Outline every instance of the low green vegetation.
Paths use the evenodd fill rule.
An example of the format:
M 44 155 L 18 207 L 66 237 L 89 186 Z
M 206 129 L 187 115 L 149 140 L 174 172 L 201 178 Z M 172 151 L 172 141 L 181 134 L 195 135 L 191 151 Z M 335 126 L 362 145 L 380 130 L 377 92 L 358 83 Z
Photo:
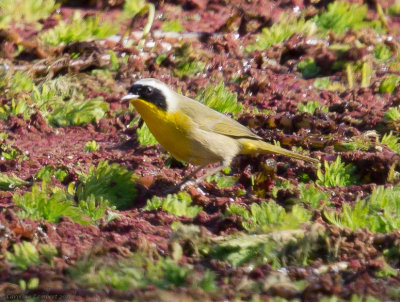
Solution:
M 312 115 L 315 113 L 316 109 L 319 109 L 324 112 L 327 113 L 329 112 L 329 108 L 321 105 L 318 101 L 309 101 L 306 103 L 298 103 L 298 111 L 302 113 L 309 113 Z
M 266 202 L 262 201 L 260 205 L 252 203 L 249 210 L 239 205 L 232 204 L 227 208 L 226 215 L 231 215 L 235 214 L 243 218 L 242 225 L 248 232 L 266 232 L 274 230 L 286 230 L 299 228 L 302 223 L 307 223 L 311 217 L 311 213 L 299 205 L 294 205 L 289 213 L 282 207 L 273 201 Z
M 138 127 L 136 131 L 137 135 L 137 139 L 141 146 L 153 146 L 157 144 L 158 143 L 156 139 L 150 131 L 148 127 L 144 122 L 143 124 L 139 129 Z
M 146 4 L 146 0 L 127 0 L 124 2 L 123 11 L 124 17 L 129 18 L 131 18 L 138 14 L 144 8 Z
M 196 99 L 200 101 L 207 106 L 213 109 L 222 113 L 227 113 L 236 114 L 243 111 L 243 106 L 237 102 L 237 94 L 232 92 L 228 89 L 227 89 L 224 84 L 221 80 L 217 86 L 213 85 L 208 85 L 204 90 L 200 90 L 197 94 Z
M 384 44 L 379 44 L 375 46 L 374 51 L 374 56 L 375 58 L 380 60 L 385 61 L 392 57 L 393 54 L 391 50 Z
M 394 135 L 392 131 L 389 133 L 384 134 L 380 141 L 381 144 L 385 145 L 390 149 L 395 152 L 400 152 L 400 138 Z
M 9 252 L 5 252 L 6 259 L 17 267 L 22 270 L 26 270 L 30 265 L 36 265 L 40 263 L 39 253 L 36 248 L 31 242 L 24 241 L 19 244 L 13 244 L 13 253 Z
M 47 165 L 43 167 L 36 173 L 35 178 L 41 180 L 50 181 L 53 177 L 59 180 L 59 181 L 63 181 L 67 176 L 69 171 L 65 168 L 61 168 L 57 169 L 49 165 Z
M 170 289 L 176 287 L 200 287 L 205 291 L 212 292 L 217 288 L 215 284 L 215 274 L 209 271 L 205 271 L 203 275 L 195 275 L 191 265 L 180 265 L 170 258 L 161 258 L 157 260 L 153 260 L 147 255 L 136 253 L 127 258 L 116 261 L 109 261 L 105 264 L 103 259 L 99 261 L 91 260 L 78 262 L 75 267 L 69 269 L 69 274 L 79 283 L 89 289 L 102 289 L 106 286 L 122 291 L 153 285 L 162 289 Z
M 58 6 L 55 0 L 2 0 L 0 3 L 0 28 L 8 28 L 11 22 L 14 22 L 18 24 L 23 23 L 34 23 L 38 26 L 37 21 L 47 18 Z
M 392 107 L 387 110 L 384 115 L 386 120 L 388 121 L 392 121 L 397 122 L 395 121 L 400 121 L 400 106 L 396 107 Z
M 398 84 L 400 81 L 400 76 L 396 75 L 389 75 L 385 77 L 380 84 L 379 88 L 379 92 L 382 93 L 393 93 L 398 85 Z
M 37 265 L 43 261 L 46 261 L 52 264 L 52 258 L 58 254 L 57 250 L 55 246 L 51 244 L 41 244 L 37 247 L 30 242 L 22 241 L 21 243 L 13 245 L 13 252 L 6 252 L 5 254 L 7 261 L 21 270 L 26 270 L 29 266 L 33 265 Z
M 312 58 L 306 58 L 298 63 L 297 66 L 299 70 L 304 78 L 311 78 L 316 76 L 320 73 L 321 69 Z
M 41 187 L 34 183 L 31 192 L 27 192 L 22 195 L 16 194 L 13 195 L 13 202 L 21 209 L 17 213 L 22 218 L 40 219 L 42 218 L 50 222 L 58 222 L 62 216 L 66 216 L 70 217 L 74 221 L 85 224 L 90 223 L 90 221 L 84 217 L 82 212 L 78 206 L 75 203 L 73 196 L 63 189 L 58 187 L 50 187 L 47 182 L 43 181 Z
M 318 169 L 317 174 L 317 178 L 316 184 L 327 187 L 342 186 L 347 186 L 352 185 L 357 183 L 357 177 L 355 173 L 356 167 L 350 164 L 346 164 L 342 162 L 340 156 L 338 156 L 335 161 L 330 164 L 326 161 L 324 163 L 324 173 L 320 166 Z
M 49 123 L 54 126 L 59 126 L 63 127 L 73 125 L 81 125 L 86 124 L 92 122 L 96 122 L 103 117 L 108 110 L 109 109 L 109 105 L 101 100 L 97 99 L 90 100 L 85 100 L 78 102 L 74 100 L 67 101 L 63 105 L 58 107 L 53 110 L 49 116 Z
M 207 182 L 211 183 L 215 181 L 216 185 L 220 188 L 229 188 L 233 186 L 236 182 L 237 181 L 237 177 L 225 175 L 222 175 L 217 173 L 217 174 L 212 175 L 207 177 L 206 180 Z
M 184 78 L 186 76 L 196 74 L 203 71 L 206 65 L 205 62 L 201 61 L 196 58 L 195 53 L 190 43 L 184 43 L 180 46 L 175 48 L 175 52 L 174 52 L 176 59 L 175 63 L 174 74 L 180 78 Z
M 20 92 L 27 91 L 32 91 L 32 90 L 35 86 L 35 85 L 32 79 L 26 72 L 18 71 L 14 73 L 14 74 L 10 80 L 12 80 L 8 83 L 4 83 L 3 81 L 7 80 L 7 78 L 2 79 L 2 86 L 9 83 L 9 87 L 5 87 L 6 91 L 10 93 L 9 96 L 13 96 Z
M 282 42 L 292 36 L 293 34 L 300 33 L 306 36 L 311 35 L 315 33 L 317 29 L 316 24 L 312 21 L 306 21 L 303 17 L 298 18 L 282 15 L 280 23 L 275 23 L 269 28 L 266 27 L 262 29 L 262 33 L 258 35 L 255 42 L 246 46 L 246 51 L 250 52 L 256 50 L 262 50 L 266 49 L 275 44 Z
M 400 15 L 400 1 L 398 0 L 396 0 L 393 4 L 389 9 L 390 16 L 391 15 Z
M 95 39 L 101 39 L 112 35 L 118 33 L 118 27 L 107 21 L 101 21 L 99 17 L 89 17 L 83 18 L 79 12 L 75 12 L 69 23 L 65 22 L 62 19 L 55 27 L 48 30 L 41 35 L 40 38 L 46 44 L 55 46 L 72 42 L 81 41 L 89 41 Z
M 285 14 L 281 15 L 280 21 L 273 24 L 270 28 L 266 27 L 262 29 L 262 33 L 258 35 L 255 42 L 246 46 L 246 51 L 250 52 L 256 50 L 264 50 L 275 44 L 280 43 L 289 38 L 294 34 L 301 34 L 304 36 L 310 36 L 314 35 L 321 36 L 326 36 L 328 32 L 332 31 L 336 34 L 341 34 L 350 29 L 356 30 L 367 27 L 373 28 L 377 32 L 384 32 L 384 25 L 381 20 L 377 20 L 367 21 L 367 5 L 352 4 L 342 1 L 335 1 L 328 4 L 327 9 L 313 18 L 306 21 L 302 16 L 296 18 L 295 16 L 289 16 Z M 311 61 L 306 61 L 303 68 L 306 77 L 315 76 L 319 71 L 318 67 Z
M 327 11 L 323 12 L 314 19 L 317 25 L 320 30 L 331 30 L 336 33 L 343 33 L 347 30 L 351 28 L 356 29 L 367 26 L 370 26 L 374 23 L 365 21 L 367 14 L 367 5 L 351 4 L 347 2 L 341 1 L 336 1 L 328 4 Z
M 92 122 L 96 122 L 100 119 L 104 117 L 109 108 L 108 103 L 102 101 L 101 98 L 93 99 L 87 99 L 85 95 L 86 91 L 80 84 L 78 78 L 71 76 L 61 76 L 57 78 L 36 86 L 31 77 L 25 72 L 16 72 L 12 77 L 0 79 L 0 85 L 5 91 L 7 96 L 12 98 L 11 107 L 8 103 L 0 107 L 0 117 L 7 119 L 10 114 L 16 115 L 21 114 L 27 120 L 38 109 L 50 126 L 57 127 L 75 125 L 81 125 Z M 29 103 L 33 103 L 37 106 L 29 106 L 25 99 L 29 99 Z
M 161 209 L 170 213 L 178 217 L 182 216 L 186 216 L 192 218 L 198 215 L 202 211 L 202 207 L 196 205 L 192 207 L 192 200 L 189 194 L 185 192 L 180 192 L 176 194 L 168 194 L 165 198 L 161 198 L 155 195 L 151 200 L 148 200 L 146 205 L 144 209 L 148 211 L 156 211 Z
M 122 210 L 132 206 L 137 193 L 136 184 L 136 177 L 133 172 L 127 170 L 126 168 L 115 163 L 109 164 L 108 161 L 100 161 L 96 168 L 93 166 L 90 167 L 88 173 L 81 173 L 79 178 L 80 182 L 75 193 L 79 201 L 85 201 L 108 202 L 110 206 Z
M 92 223 L 94 223 L 103 218 L 104 218 L 106 212 L 109 207 L 114 208 L 114 206 L 110 206 L 108 200 L 105 200 L 103 196 L 96 196 L 93 194 L 89 196 L 84 200 L 80 200 L 78 205 L 80 210 L 81 211 L 83 216 L 88 217 L 89 217 Z
M 301 183 L 299 187 L 300 191 L 300 196 L 301 200 L 305 202 L 310 204 L 313 209 L 317 209 L 318 208 L 323 204 L 329 204 L 330 193 L 323 191 L 312 183 L 311 183 L 307 185 Z
M 150 31 L 155 17 L 155 8 L 154 4 L 145 0 L 125 0 L 123 8 L 123 17 L 126 18 L 132 19 L 132 23 L 137 15 L 143 15 L 147 13 L 147 19 L 146 23 L 143 28 L 141 40 L 139 42 L 137 46 L 139 49 L 144 47 L 145 39 Z M 134 44 L 133 40 L 128 40 L 126 44 L 129 46 Z M 129 29 L 122 35 L 125 36 L 129 30 Z
M 12 175 L 10 176 L 3 173 L 0 173 L 0 190 L 4 190 L 6 191 L 13 190 L 18 187 L 25 186 L 29 184 L 30 183 L 14 175 Z
M 342 91 L 346 90 L 346 86 L 341 82 L 337 81 L 331 82 L 330 78 L 328 77 L 319 77 L 314 80 L 314 87 L 317 89 L 322 89 L 330 91 L 335 91 L 342 92 Z
M 306 231 L 300 230 L 286 230 L 280 231 L 276 230 L 267 234 L 244 234 L 240 232 L 233 235 L 217 238 L 214 245 L 209 249 L 205 249 L 205 258 L 218 259 L 228 262 L 235 267 L 243 265 L 254 267 L 268 263 L 274 270 L 288 265 L 303 266 L 308 265 L 315 255 L 322 255 L 318 253 L 323 250 L 325 259 L 334 259 L 333 252 L 325 238 L 324 229 L 321 225 L 316 224 L 315 227 Z
M 367 151 L 371 148 L 372 145 L 370 139 L 367 135 L 363 135 L 361 136 L 357 136 L 350 139 L 336 142 L 334 144 L 335 151 L 340 152 L 347 152 L 356 150 Z
M 22 186 L 27 185 L 30 183 L 28 182 L 23 180 L 14 175 L 10 176 L 7 175 L 3 173 L 0 173 L 0 189 L 3 190 L 13 190 L 18 187 Z
M 358 199 L 352 206 L 344 202 L 341 212 L 337 213 L 334 211 L 325 211 L 324 214 L 325 218 L 331 223 L 338 226 L 350 228 L 352 231 L 361 228 L 367 228 L 373 232 L 385 233 L 400 229 L 400 206 L 399 202 L 400 190 L 400 186 L 388 187 L 378 186 L 367 199 Z
M 84 149 L 84 151 L 90 153 L 98 150 L 99 148 L 99 146 L 95 140 L 91 140 L 93 141 L 89 141 L 85 144 Z
M 39 286 L 40 280 L 37 278 L 31 278 L 27 281 L 23 280 L 25 279 L 20 279 L 18 284 L 21 290 L 25 291 L 26 290 L 31 290 L 35 289 Z
M 182 32 L 186 29 L 185 28 L 179 21 L 180 20 L 172 20 L 170 21 L 164 21 L 162 25 L 162 29 L 163 31 L 172 32 Z
M 103 161 L 98 164 L 97 168 L 92 166 L 87 174 L 83 173 L 80 174 L 80 183 L 76 186 L 72 181 L 66 189 L 55 186 L 51 186 L 51 180 L 53 176 L 60 180 L 65 178 L 68 172 L 64 169 L 55 169 L 50 166 L 46 166 L 37 173 L 36 177 L 43 180 L 41 186 L 34 184 L 31 191 L 23 194 L 13 194 L 13 202 L 21 209 L 17 212 L 21 218 L 44 219 L 48 221 L 57 223 L 64 216 L 70 217 L 74 221 L 83 224 L 92 224 L 105 217 L 108 208 L 124 209 L 131 206 L 136 196 L 135 175 L 117 164 L 113 164 L 109 165 L 107 161 Z

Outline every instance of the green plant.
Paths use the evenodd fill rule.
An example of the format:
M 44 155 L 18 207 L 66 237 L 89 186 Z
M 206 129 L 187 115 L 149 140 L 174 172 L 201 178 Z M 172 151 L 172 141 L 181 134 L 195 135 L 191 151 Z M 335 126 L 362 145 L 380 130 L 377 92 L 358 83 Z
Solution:
M 312 258 L 322 250 L 326 252 L 325 257 L 327 258 L 331 257 L 331 253 L 324 239 L 325 235 L 324 228 L 317 226 L 306 231 L 300 229 L 294 230 L 285 230 L 281 231 L 277 230 L 267 234 L 244 234 L 240 232 L 229 236 L 222 236 L 214 240 L 215 244 L 210 247 L 206 251 L 206 256 L 212 259 L 218 259 L 226 261 L 235 267 L 243 265 L 256 267 L 256 266 L 267 263 L 274 269 L 287 265 L 306 266 Z
M 146 0 L 126 0 L 123 7 L 123 12 L 126 18 L 131 18 L 136 15 L 143 9 L 146 4 Z
M 93 221 L 91 222 L 95 222 L 100 219 L 103 218 L 106 211 L 109 206 L 109 204 L 108 200 L 103 200 L 103 196 L 101 196 L 97 201 L 96 198 L 92 193 L 86 200 L 80 200 L 79 205 L 79 207 L 84 215 L 88 217 Z
M 192 218 L 198 215 L 202 211 L 202 207 L 198 206 L 191 206 L 192 200 L 189 194 L 185 192 L 180 192 L 176 194 L 170 194 L 163 198 L 155 196 L 150 200 L 148 200 L 146 205 L 144 209 L 148 211 L 157 210 L 160 208 L 178 217 L 182 216 L 186 216 Z
M 309 101 L 306 103 L 298 103 L 297 108 L 298 106 L 298 111 L 302 113 L 310 113 L 312 116 L 315 112 L 315 110 L 319 108 L 321 110 L 326 113 L 330 112 L 329 111 L 329 108 L 321 105 L 318 101 Z
M 24 279 L 19 280 L 19 287 L 23 290 L 31 290 L 35 289 L 39 286 L 40 280 L 37 278 L 30 278 L 27 283 Z
M 400 121 L 400 106 L 396 107 L 392 107 L 388 109 L 385 113 L 385 119 L 388 121 Z
M 264 50 L 275 44 L 282 42 L 290 37 L 294 34 L 298 33 L 302 34 L 306 36 L 310 36 L 316 32 L 316 24 L 312 21 L 307 21 L 303 18 L 294 18 L 283 14 L 279 23 L 274 23 L 271 27 L 267 28 L 263 28 L 261 34 L 257 36 L 256 41 L 246 46 L 246 51 L 249 52 L 256 50 Z
M 76 193 L 77 199 L 85 201 L 94 200 L 101 203 L 108 201 L 110 206 L 114 206 L 119 210 L 128 208 L 133 205 L 137 192 L 135 181 L 136 177 L 133 172 L 128 171 L 126 168 L 121 166 L 116 163 L 110 164 L 106 161 L 102 161 L 98 163 L 97 168 L 91 166 L 88 173 L 80 175 L 80 184 L 78 185 Z
M 35 22 L 41 19 L 47 18 L 58 6 L 55 0 L 2 0 L 0 3 L 0 28 L 7 28 L 11 21 L 18 23 L 22 22 L 27 23 Z
M 362 63 L 361 72 L 361 82 L 360 86 L 364 88 L 369 87 L 370 85 L 371 79 L 373 75 L 374 71 L 372 66 L 368 62 L 364 62 Z
M 53 167 L 49 165 L 47 165 L 43 167 L 36 173 L 35 178 L 47 181 L 50 181 L 53 176 L 57 179 L 61 181 L 63 181 L 68 174 L 68 170 L 64 168 L 56 169 Z
M 52 263 L 52 261 L 53 257 L 57 256 L 58 252 L 56 247 L 53 244 L 49 243 L 47 244 L 40 244 L 38 248 L 40 255 L 42 255 L 48 262 Z
M 335 142 L 334 145 L 335 151 L 338 151 L 345 152 L 357 150 L 368 151 L 368 150 L 371 146 L 371 144 L 370 140 L 368 136 L 362 135 L 364 136 L 357 136 L 352 138 L 348 140 Z
M 8 160 L 12 160 L 17 158 L 20 153 L 16 148 L 11 146 L 12 145 L 3 145 L 5 144 L 1 145 L 0 146 L 2 161 L 3 159 Z
M 86 100 L 77 102 L 73 100 L 70 100 L 59 106 L 55 107 L 48 117 L 49 123 L 53 126 L 60 126 L 81 125 L 95 121 L 96 122 L 100 119 L 104 117 L 105 113 L 109 110 L 109 106 L 107 103 L 100 100 L 93 99 L 91 100 Z
M 238 205 L 232 204 L 227 208 L 226 216 L 234 214 L 241 216 L 243 220 L 242 225 L 247 231 L 253 232 L 257 232 L 261 231 L 266 232 L 278 229 L 294 229 L 300 227 L 301 223 L 307 222 L 311 216 L 311 213 L 298 205 L 293 206 L 292 211 L 288 214 L 284 208 L 272 201 L 267 203 L 263 201 L 260 205 L 253 203 L 250 207 L 250 211 Z
M 62 20 L 53 28 L 50 29 L 40 35 L 40 39 L 46 44 L 55 46 L 58 45 L 78 41 L 86 41 L 96 39 L 101 39 L 112 35 L 118 33 L 118 28 L 109 22 L 101 21 L 99 17 L 92 17 L 82 18 L 81 14 L 77 10 L 68 24 Z
M 375 46 L 374 51 L 374 56 L 375 58 L 380 60 L 385 61 L 392 57 L 392 51 L 384 44 L 379 44 Z
M 118 57 L 116 53 L 112 50 L 108 50 L 108 54 L 110 55 L 110 70 L 112 71 L 116 71 L 119 69 L 120 65 Z M 112 75 L 108 72 L 107 71 L 109 70 L 104 70 L 98 69 L 100 70 L 93 70 L 92 73 L 93 75 L 97 75 L 101 78 L 112 78 Z
M 23 180 L 14 175 L 10 176 L 6 175 L 7 174 L 0 173 L 0 189 L 3 190 L 12 190 L 20 186 L 28 185 L 30 183 L 28 182 Z
M 85 144 L 84 149 L 85 152 L 90 152 L 88 153 L 96 151 L 99 149 L 99 146 L 95 140 L 91 140 L 93 141 L 89 141 Z
M 17 100 L 15 100 L 19 93 L 31 91 L 35 87 L 34 83 L 28 72 L 17 71 L 11 75 L 13 76 L 8 76 L 0 77 L 0 86 L 5 93 L 6 96 L 14 100 L 14 105 L 13 107 L 15 111 L 19 102 L 23 100 L 22 98 Z M 11 111 L 11 108 L 6 104 L 2 106 L 6 109 L 4 110 Z M 20 113 L 22 112 L 17 112 Z
M 340 156 L 338 156 L 335 161 L 330 164 L 326 161 L 324 161 L 324 167 L 325 173 L 322 172 L 321 167 L 318 168 L 317 174 L 318 180 L 315 182 L 318 184 L 326 187 L 341 186 L 348 186 L 357 183 L 357 179 L 354 173 L 357 168 L 349 164 L 345 165 L 341 160 Z
M 216 292 L 218 289 L 218 287 L 216 283 L 216 274 L 213 272 L 209 270 L 206 270 L 204 274 L 202 279 L 198 282 L 198 286 L 208 293 Z
M 73 220 L 82 223 L 89 223 L 84 218 L 80 209 L 76 207 L 72 196 L 63 189 L 56 187 L 50 189 L 47 182 L 43 181 L 41 187 L 35 184 L 32 187 L 32 191 L 22 195 L 16 194 L 13 195 L 13 200 L 16 205 L 22 209 L 17 214 L 22 218 L 38 219 L 42 218 L 50 222 L 58 222 L 61 217 L 66 216 L 70 217 Z
M 347 203 L 343 204 L 342 210 L 339 214 L 333 211 L 325 211 L 324 214 L 325 218 L 332 224 L 342 227 L 347 227 L 353 230 L 361 228 L 367 228 L 374 232 L 386 233 L 400 228 L 400 205 L 398 202 L 400 194 L 400 186 L 384 188 L 383 186 L 377 186 L 367 199 L 358 200 L 355 202 L 353 207 Z
M 182 78 L 185 76 L 195 74 L 203 71 L 205 67 L 205 63 L 201 61 L 191 60 L 179 60 L 176 65 L 176 67 L 174 70 L 174 74 L 180 78 Z
M 205 89 L 198 92 L 196 98 L 197 100 L 201 101 L 207 106 L 213 109 L 222 113 L 228 113 L 235 114 L 243 111 L 243 106 L 237 102 L 237 93 L 232 93 L 229 89 L 225 88 L 223 81 L 220 81 L 217 86 L 213 85 L 208 85 Z
M 218 187 L 221 188 L 229 188 L 233 186 L 236 182 L 237 181 L 237 177 L 224 175 L 219 174 L 215 174 L 211 176 L 207 176 L 206 181 L 210 183 L 214 181 L 215 181 Z
M 200 284 L 205 277 L 208 283 L 212 280 L 212 276 L 204 276 L 201 280 L 194 278 L 192 266 L 187 266 L 179 265 L 169 258 L 161 258 L 155 261 L 137 252 L 122 260 L 116 261 L 109 260 L 104 264 L 104 260 L 98 261 L 91 260 L 78 262 L 75 267 L 69 269 L 69 274 L 79 283 L 89 288 L 102 289 L 106 286 L 123 291 L 134 288 L 140 288 L 145 286 L 154 285 L 160 288 L 166 289 L 171 287 L 188 286 L 192 284 L 195 285 Z
M 400 81 L 400 76 L 392 74 L 393 75 L 386 76 L 382 81 L 380 84 L 379 88 L 379 92 L 382 93 L 393 93 L 397 86 Z
M 131 25 L 132 26 L 135 15 L 143 15 L 146 13 L 148 14 L 147 21 L 143 29 L 142 36 L 140 41 L 138 45 L 139 48 L 143 48 L 145 40 L 145 38 L 150 31 L 154 20 L 155 14 L 155 7 L 153 3 L 147 2 L 144 0 L 126 0 L 124 4 L 123 10 L 123 14 L 125 18 L 132 18 Z M 124 33 L 123 38 L 126 33 Z
M 146 123 L 142 123 L 144 124 L 139 128 L 136 130 L 138 142 L 143 146 L 153 146 L 157 144 L 158 143 L 156 139 L 150 131 Z
M 306 58 L 298 63 L 297 66 L 299 70 L 304 78 L 311 78 L 317 76 L 321 70 L 321 69 L 315 62 L 313 58 Z
M 302 184 L 301 183 L 299 187 L 300 189 L 300 198 L 305 202 L 306 202 L 310 203 L 313 209 L 317 209 L 320 205 L 321 201 L 325 203 L 329 202 L 330 194 L 321 190 L 312 183 L 308 185 Z
M 387 133 L 381 138 L 380 143 L 385 145 L 393 151 L 396 152 L 400 152 L 400 138 L 394 135 L 391 130 L 391 132 L 389 133 Z
M 343 91 L 346 89 L 345 85 L 340 82 L 336 81 L 335 82 L 331 82 L 329 77 L 322 77 L 320 78 L 316 78 L 314 81 L 314 87 L 318 89 L 323 89 L 331 91 Z
M 178 21 L 180 20 L 170 20 L 172 21 L 167 21 L 163 22 L 162 26 L 162 30 L 168 32 L 181 32 L 185 30 L 185 27 Z
M 182 78 L 185 76 L 198 73 L 203 71 L 206 65 L 205 62 L 197 60 L 192 47 L 190 43 L 184 43 L 178 47 L 176 47 L 174 52 L 176 59 L 175 67 L 173 73 L 180 78 Z
M 389 9 L 390 16 L 391 15 L 400 15 L 400 1 L 398 0 L 396 0 L 393 4 Z
M 345 2 L 340 1 L 336 1 L 329 4 L 327 10 L 314 18 L 314 20 L 319 28 L 322 30 L 331 30 L 336 33 L 344 33 L 348 29 L 352 28 L 357 29 L 366 25 L 367 23 L 364 21 L 367 15 L 367 6 L 365 5 L 352 4 Z
M 24 241 L 19 244 L 14 244 L 13 247 L 14 252 L 12 253 L 7 251 L 5 254 L 7 261 L 12 263 L 20 269 L 25 270 L 31 265 L 35 265 L 40 263 L 39 253 L 36 248 L 31 242 Z

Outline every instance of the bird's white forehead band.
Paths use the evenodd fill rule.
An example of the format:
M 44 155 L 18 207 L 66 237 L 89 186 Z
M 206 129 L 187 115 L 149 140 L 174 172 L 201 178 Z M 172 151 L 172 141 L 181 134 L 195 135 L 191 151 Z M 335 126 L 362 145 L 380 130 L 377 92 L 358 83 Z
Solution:
M 168 111 L 173 111 L 175 110 L 177 106 L 176 97 L 177 96 L 171 88 L 167 87 L 169 86 L 160 81 L 150 78 L 146 78 L 136 81 L 134 84 L 144 85 L 153 87 L 161 91 L 164 95 L 166 99 L 168 106 Z

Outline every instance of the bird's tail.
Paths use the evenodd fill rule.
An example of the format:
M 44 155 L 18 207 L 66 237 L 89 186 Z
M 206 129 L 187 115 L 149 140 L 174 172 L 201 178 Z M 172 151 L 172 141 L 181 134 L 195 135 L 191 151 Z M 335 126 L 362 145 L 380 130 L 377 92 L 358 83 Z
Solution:
M 296 152 L 291 151 L 275 145 L 270 144 L 260 140 L 242 139 L 242 147 L 241 154 L 255 154 L 260 153 L 275 154 L 284 155 L 293 158 L 298 159 L 316 164 L 320 162 L 319 160 Z

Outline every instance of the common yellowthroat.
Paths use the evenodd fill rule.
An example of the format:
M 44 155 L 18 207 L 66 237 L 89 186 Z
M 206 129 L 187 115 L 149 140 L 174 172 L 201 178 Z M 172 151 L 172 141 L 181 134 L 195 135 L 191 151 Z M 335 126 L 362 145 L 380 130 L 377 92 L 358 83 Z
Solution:
M 265 142 L 257 135 L 235 120 L 204 105 L 199 102 L 175 92 L 161 81 L 151 78 L 146 78 L 135 82 L 131 87 L 127 95 L 122 100 L 129 100 L 141 116 L 151 132 L 160 144 L 177 159 L 201 166 L 193 173 L 182 182 L 184 182 L 206 165 L 217 162 L 222 162 L 219 168 L 209 171 L 208 175 L 212 174 L 231 164 L 232 159 L 239 154 L 255 154 L 260 153 L 279 154 L 317 164 L 318 160 Z

